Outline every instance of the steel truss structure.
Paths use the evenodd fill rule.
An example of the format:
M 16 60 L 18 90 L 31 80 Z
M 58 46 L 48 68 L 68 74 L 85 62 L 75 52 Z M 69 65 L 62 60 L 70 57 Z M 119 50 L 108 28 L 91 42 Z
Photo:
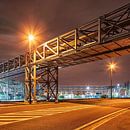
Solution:
M 85 63 L 93 61 L 100 60 L 117 56 L 125 55 L 130 53 L 130 3 L 122 7 L 91 21 L 85 25 L 84 25 L 64 34 L 42 44 L 36 48 L 31 52 L 31 74 L 32 92 L 32 96 L 35 101 L 36 99 L 36 84 L 42 83 L 42 89 L 46 88 L 47 94 L 47 98 L 49 101 L 52 97 L 57 101 L 58 87 L 58 67 L 65 67 L 78 64 Z M 1 77 L 7 72 L 13 71 L 17 69 L 25 68 L 25 78 L 26 94 L 26 98 L 28 97 L 29 89 L 29 70 L 28 65 L 29 57 L 27 52 L 26 54 L 18 56 L 14 58 L 0 64 L 0 71 Z M 54 75 L 53 73 L 54 70 Z
M 41 89 L 45 90 L 43 91 L 47 93 L 47 100 L 49 101 L 51 99 L 55 99 L 57 102 L 58 98 L 58 67 L 54 67 L 56 66 L 52 67 L 41 68 L 38 78 L 38 83 L 40 83 L 41 87 Z

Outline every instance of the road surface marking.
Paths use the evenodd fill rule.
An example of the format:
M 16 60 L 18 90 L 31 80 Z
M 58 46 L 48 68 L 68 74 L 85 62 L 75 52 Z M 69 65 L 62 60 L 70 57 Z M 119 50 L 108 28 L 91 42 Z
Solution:
M 10 113 L 4 113 L 0 115 L 0 125 L 2 125 L 18 122 L 28 120 L 37 118 L 45 116 L 49 116 L 59 114 L 68 112 L 78 110 L 84 109 L 88 108 L 95 107 L 94 105 L 78 105 L 76 106 L 71 106 L 63 107 L 59 107 L 44 109 L 35 110 L 27 111 L 16 112 Z
M 105 123 L 118 116 L 125 113 L 126 112 L 130 110 L 127 108 L 123 109 L 122 109 L 109 114 L 95 120 L 86 124 L 79 127 L 74 130 L 94 130 Z
M 9 108 L 16 107 L 20 107 L 25 105 L 26 106 L 32 106 L 30 105 L 38 106 L 36 105 L 42 106 L 43 104 L 31 104 L 32 105 L 29 104 L 10 104 L 4 105 L 6 104 L 0 104 L 0 108 Z M 45 104 L 43 105 L 53 105 L 51 104 Z M 3 106 L 2 107 L 2 105 L 3 105 Z

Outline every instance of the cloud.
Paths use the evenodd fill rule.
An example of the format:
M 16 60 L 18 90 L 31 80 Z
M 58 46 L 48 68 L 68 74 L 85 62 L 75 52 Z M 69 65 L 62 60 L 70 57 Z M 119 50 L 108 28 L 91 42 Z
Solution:
M 21 41 L 20 36 L 23 32 L 23 25 L 28 25 L 33 23 L 35 25 L 40 25 L 42 30 L 41 35 L 44 42 L 54 37 L 71 30 L 99 16 L 103 15 L 103 14 L 121 6 L 129 2 L 129 0 L 97 0 L 99 1 L 93 0 L 20 0 L 0 0 L 0 61 L 6 60 L 6 59 L 14 57 L 19 54 L 24 52 L 27 48 L 27 44 Z M 100 61 L 102 62 L 97 62 L 89 64 L 85 64 L 73 67 L 67 68 L 59 72 L 61 77 L 59 82 L 62 84 L 83 84 L 87 83 L 91 84 L 92 83 L 97 84 L 101 83 L 102 84 L 109 82 L 107 75 L 100 67 L 104 65 L 104 61 Z M 120 58 L 122 64 L 125 68 L 129 69 L 129 64 L 128 60 L 129 56 L 125 58 L 124 57 Z M 120 73 L 119 78 L 115 78 L 115 81 L 123 79 L 122 81 L 127 80 L 129 74 L 126 70 L 123 72 L 124 78 Z

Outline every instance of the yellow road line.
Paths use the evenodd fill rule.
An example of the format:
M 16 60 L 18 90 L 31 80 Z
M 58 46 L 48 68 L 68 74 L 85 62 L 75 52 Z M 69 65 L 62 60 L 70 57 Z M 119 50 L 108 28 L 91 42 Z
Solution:
M 105 123 L 118 116 L 130 110 L 127 109 L 129 108 L 124 108 L 126 109 L 122 109 L 117 111 L 104 116 L 93 121 L 79 127 L 74 130 L 93 130 Z

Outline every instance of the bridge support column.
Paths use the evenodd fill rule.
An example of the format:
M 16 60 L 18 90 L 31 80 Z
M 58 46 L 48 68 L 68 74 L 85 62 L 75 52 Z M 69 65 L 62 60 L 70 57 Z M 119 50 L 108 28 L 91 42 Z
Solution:
M 25 69 L 25 85 L 24 90 L 25 96 L 24 97 L 24 101 L 27 102 L 29 101 L 29 90 L 30 92 L 29 85 L 29 75 L 30 71 L 28 62 L 29 58 L 29 56 L 30 55 L 26 54 L 25 61 L 26 64 Z
M 45 67 L 47 68 L 43 68 L 42 71 L 41 76 L 40 74 L 42 85 L 42 87 L 45 93 L 46 92 L 47 94 L 47 101 L 54 100 L 56 102 L 58 102 L 58 67 Z
M 37 102 L 36 96 L 37 92 L 36 93 L 37 88 L 36 90 L 37 84 L 37 76 L 36 63 L 36 50 L 34 50 L 33 57 L 33 64 L 34 62 L 33 69 L 33 78 L 32 76 L 33 80 L 33 102 Z
M 34 51 L 33 56 L 33 61 L 34 65 L 30 66 L 32 65 L 28 63 L 31 63 L 29 62 L 29 58 L 28 54 L 26 57 L 26 61 L 25 74 L 25 102 L 30 102 L 30 105 L 32 101 L 35 102 L 37 101 L 36 97 L 36 93 L 37 79 L 36 74 L 37 76 L 36 65 L 35 63 L 36 59 L 36 51 Z

